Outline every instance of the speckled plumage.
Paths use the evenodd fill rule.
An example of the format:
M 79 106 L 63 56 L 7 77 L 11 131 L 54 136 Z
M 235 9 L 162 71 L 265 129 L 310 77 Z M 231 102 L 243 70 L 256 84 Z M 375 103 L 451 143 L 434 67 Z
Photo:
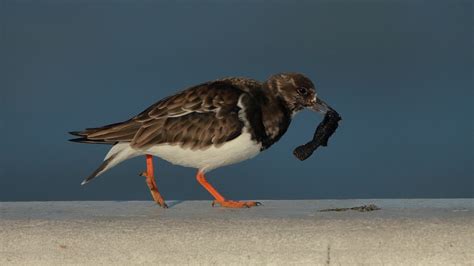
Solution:
M 245 133 L 250 134 L 251 140 L 246 145 L 258 145 L 260 150 L 267 149 L 281 138 L 288 128 L 293 115 L 303 108 L 308 107 L 315 103 L 316 95 L 313 84 L 307 77 L 297 73 L 285 73 L 272 76 L 266 82 L 261 82 L 251 79 L 236 77 L 224 78 L 194 86 L 157 102 L 136 116 L 123 122 L 71 133 L 79 137 L 71 141 L 87 143 L 120 144 L 126 144 L 128 151 L 111 151 L 104 162 L 113 165 L 120 163 L 109 158 L 120 158 L 124 160 L 165 146 L 205 153 L 203 152 L 212 148 L 216 150 Z M 182 165 L 203 168 L 196 163 L 188 162 L 180 157 L 175 163 Z M 110 168 L 102 165 L 100 171 L 96 171 L 90 179 Z M 222 164 L 215 163 L 205 167 L 214 168 Z M 237 160 L 227 159 L 230 164 Z M 253 157 L 252 153 L 246 157 Z M 302 95 L 301 88 L 305 89 Z

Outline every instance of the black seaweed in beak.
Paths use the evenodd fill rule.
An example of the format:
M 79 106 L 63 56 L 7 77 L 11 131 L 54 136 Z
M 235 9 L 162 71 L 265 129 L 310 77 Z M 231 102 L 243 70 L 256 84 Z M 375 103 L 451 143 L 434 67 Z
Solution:
M 311 156 L 316 149 L 320 146 L 327 146 L 329 138 L 332 136 L 338 127 L 339 121 L 341 120 L 341 116 L 333 109 L 329 106 L 323 101 L 319 99 L 314 99 L 309 107 L 311 109 L 316 112 L 324 113 L 324 119 L 318 126 L 314 134 L 313 139 L 309 142 L 296 148 L 293 153 L 299 160 L 304 160 Z
M 316 98 L 316 99 L 311 107 L 310 105 L 310 109 L 316 112 L 323 113 L 321 114 L 325 114 L 329 111 L 333 109 L 327 105 L 324 101 L 319 98 Z

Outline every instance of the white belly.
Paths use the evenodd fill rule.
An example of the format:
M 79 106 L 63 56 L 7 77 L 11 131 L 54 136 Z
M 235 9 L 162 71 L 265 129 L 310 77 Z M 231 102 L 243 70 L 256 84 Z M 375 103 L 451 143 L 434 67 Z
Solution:
M 251 135 L 248 133 L 243 133 L 242 135 L 224 144 L 218 148 L 212 146 L 204 150 L 198 150 L 184 149 L 177 145 L 162 144 L 149 148 L 145 153 L 159 157 L 171 163 L 183 166 L 197 168 L 204 172 L 213 170 L 219 167 L 240 162 L 253 157 L 260 153 L 261 145 L 251 139 Z

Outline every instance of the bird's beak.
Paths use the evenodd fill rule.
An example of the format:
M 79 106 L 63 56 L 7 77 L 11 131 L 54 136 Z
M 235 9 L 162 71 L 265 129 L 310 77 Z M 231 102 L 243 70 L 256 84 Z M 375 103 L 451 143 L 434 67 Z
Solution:
M 316 98 L 313 104 L 309 108 L 313 111 L 318 112 L 324 114 L 325 114 L 330 110 L 332 110 L 333 109 L 324 102 L 324 101 L 319 98 Z

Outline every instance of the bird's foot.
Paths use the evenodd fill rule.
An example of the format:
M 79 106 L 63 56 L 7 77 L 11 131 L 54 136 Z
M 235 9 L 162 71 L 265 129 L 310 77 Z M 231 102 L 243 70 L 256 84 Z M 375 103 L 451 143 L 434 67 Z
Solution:
M 146 171 L 141 173 L 138 175 L 146 177 L 146 182 L 150 190 L 152 196 L 155 202 L 160 206 L 164 208 L 168 208 L 168 206 L 165 202 L 163 198 L 159 192 L 155 181 L 155 177 L 152 175 L 148 175 L 148 173 Z
M 212 203 L 212 207 L 213 207 L 217 204 L 221 206 L 221 207 L 230 208 L 248 208 L 261 205 L 263 204 L 259 202 L 249 201 L 239 201 L 225 200 L 221 201 L 217 200 L 214 200 Z

